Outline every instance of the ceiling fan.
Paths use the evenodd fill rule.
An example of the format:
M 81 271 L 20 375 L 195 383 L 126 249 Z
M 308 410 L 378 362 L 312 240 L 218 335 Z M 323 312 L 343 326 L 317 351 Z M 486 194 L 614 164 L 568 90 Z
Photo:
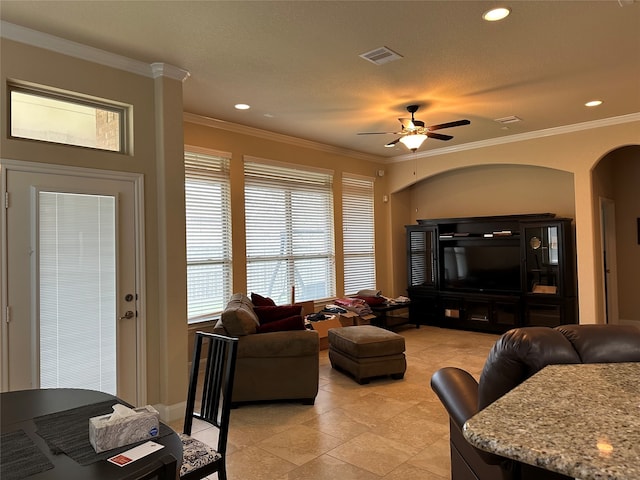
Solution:
M 399 132 L 368 132 L 358 133 L 358 135 L 385 134 L 392 134 L 401 135 L 399 138 L 384 145 L 387 147 L 391 147 L 400 142 L 404 144 L 411 151 L 415 152 L 427 138 L 431 138 L 446 141 L 454 137 L 433 132 L 437 130 L 470 124 L 470 120 L 460 120 L 432 126 L 425 126 L 424 122 L 419 120 L 415 120 L 414 113 L 419 109 L 419 105 L 410 105 L 406 107 L 408 112 L 411 113 L 411 118 L 399 118 L 402 128 Z

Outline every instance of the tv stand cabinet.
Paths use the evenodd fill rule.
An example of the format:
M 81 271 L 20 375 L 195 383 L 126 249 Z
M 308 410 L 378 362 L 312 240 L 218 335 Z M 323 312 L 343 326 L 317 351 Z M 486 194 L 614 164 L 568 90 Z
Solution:
M 554 214 L 536 214 L 483 217 L 419 220 L 417 225 L 407 226 L 408 295 L 410 299 L 410 317 L 412 323 L 500 333 L 519 326 L 553 326 L 577 322 L 575 254 L 571 219 L 556 218 Z

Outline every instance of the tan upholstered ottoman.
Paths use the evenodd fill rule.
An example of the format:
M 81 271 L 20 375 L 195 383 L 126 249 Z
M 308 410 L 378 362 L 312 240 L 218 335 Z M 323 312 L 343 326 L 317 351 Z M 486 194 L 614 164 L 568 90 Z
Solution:
M 404 337 L 393 332 L 375 326 L 366 325 L 337 328 L 328 330 L 329 356 L 332 367 L 347 372 L 353 376 L 357 382 L 361 384 L 368 383 L 370 378 L 389 375 L 395 379 L 403 378 L 406 368 L 406 361 L 404 353 L 405 345 Z

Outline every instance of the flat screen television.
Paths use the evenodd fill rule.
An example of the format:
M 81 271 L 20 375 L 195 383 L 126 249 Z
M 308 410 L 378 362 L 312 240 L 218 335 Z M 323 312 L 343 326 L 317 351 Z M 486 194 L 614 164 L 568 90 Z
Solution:
M 521 292 L 520 257 L 520 250 L 519 245 L 457 245 L 446 245 L 442 248 L 441 279 L 441 288 L 451 290 L 481 291 L 492 292 Z

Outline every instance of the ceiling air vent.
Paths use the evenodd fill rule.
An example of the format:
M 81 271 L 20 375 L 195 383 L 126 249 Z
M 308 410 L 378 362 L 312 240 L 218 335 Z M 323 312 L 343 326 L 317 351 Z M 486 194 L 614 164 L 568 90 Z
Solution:
M 499 118 L 493 120 L 495 121 L 502 124 L 507 124 L 514 123 L 522 121 L 522 119 L 516 116 L 509 116 L 505 117 Z
M 401 59 L 403 57 L 390 49 L 386 47 L 381 47 L 365 53 L 359 55 L 360 57 L 373 63 L 377 65 L 381 65 L 392 61 Z

